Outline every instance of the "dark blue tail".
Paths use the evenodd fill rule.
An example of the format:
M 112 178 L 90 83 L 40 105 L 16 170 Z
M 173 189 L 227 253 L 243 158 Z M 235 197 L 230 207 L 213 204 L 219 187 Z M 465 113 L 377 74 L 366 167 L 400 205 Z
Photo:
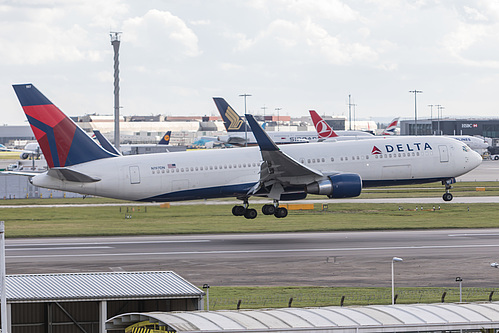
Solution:
M 158 145 L 168 145 L 170 143 L 171 131 L 167 131 L 160 141 L 159 141 Z
M 228 132 L 250 132 L 251 128 L 245 123 L 244 119 L 240 117 L 228 103 L 223 98 L 213 97 L 214 101 L 224 122 L 225 127 Z
M 100 131 L 101 130 L 93 130 L 94 133 L 97 139 L 102 147 L 109 152 L 118 156 L 122 154 L 117 150 L 115 146 L 112 145 L 109 141 Z

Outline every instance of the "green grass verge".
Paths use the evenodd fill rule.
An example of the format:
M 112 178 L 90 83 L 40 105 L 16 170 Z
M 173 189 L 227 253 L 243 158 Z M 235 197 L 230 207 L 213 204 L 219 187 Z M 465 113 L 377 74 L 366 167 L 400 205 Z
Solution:
M 343 298 L 343 306 L 358 305 L 391 304 L 391 288 L 359 288 L 337 287 L 211 287 L 209 291 L 210 295 L 210 310 L 232 310 L 237 308 L 239 302 L 240 309 L 273 308 L 288 307 L 291 300 L 291 307 L 340 306 Z M 442 302 L 442 297 L 445 293 L 444 301 L 448 303 L 453 302 L 459 302 L 459 288 L 397 288 L 395 292 L 397 296 L 397 304 L 428 303 L 437 303 Z M 488 301 L 492 290 L 496 296 L 491 299 L 496 300 L 499 289 L 487 288 L 462 288 L 462 302 Z
M 286 219 L 277 219 L 273 216 L 259 215 L 256 219 L 249 221 L 242 217 L 234 217 L 231 213 L 231 205 L 215 205 L 173 206 L 169 208 L 161 208 L 157 206 L 126 206 L 66 207 L 1 208 L 1 216 L 5 223 L 7 237 L 73 236 L 125 235 L 227 233 L 292 232 L 410 229 L 475 228 L 497 227 L 497 220 L 490 217 L 497 216 L 497 204 L 443 204 L 433 212 L 433 205 L 409 204 L 405 205 L 389 204 L 329 203 L 328 211 L 321 211 L 321 205 L 316 203 L 314 211 L 291 211 Z M 251 205 L 259 210 L 262 205 Z

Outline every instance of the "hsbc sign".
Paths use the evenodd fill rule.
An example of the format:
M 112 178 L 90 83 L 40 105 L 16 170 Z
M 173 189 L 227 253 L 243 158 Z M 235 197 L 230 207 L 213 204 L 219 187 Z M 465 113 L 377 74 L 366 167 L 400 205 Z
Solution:
M 478 124 L 476 123 L 465 123 L 461 124 L 461 127 L 464 128 L 477 128 L 478 126 Z

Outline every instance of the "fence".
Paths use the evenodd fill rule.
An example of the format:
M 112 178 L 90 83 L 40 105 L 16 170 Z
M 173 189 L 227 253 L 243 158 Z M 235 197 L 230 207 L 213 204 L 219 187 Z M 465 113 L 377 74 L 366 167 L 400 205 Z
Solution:
M 348 291 L 336 290 L 332 287 L 331 290 L 320 292 L 274 295 L 262 296 L 224 297 L 210 296 L 210 310 L 235 309 L 274 308 L 291 307 L 341 306 L 358 305 L 391 304 L 391 289 L 387 288 L 377 288 Z M 398 304 L 403 303 L 422 303 L 459 302 L 460 297 L 458 288 L 427 288 L 423 289 L 411 288 L 399 288 L 396 292 L 396 299 Z M 494 295 L 499 301 L 499 289 L 489 288 L 463 288 L 462 293 L 462 302 L 494 301 Z

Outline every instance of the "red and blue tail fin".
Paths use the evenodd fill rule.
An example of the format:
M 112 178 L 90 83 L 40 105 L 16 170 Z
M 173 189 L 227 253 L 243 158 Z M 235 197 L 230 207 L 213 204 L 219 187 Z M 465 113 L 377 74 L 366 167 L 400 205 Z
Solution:
M 58 167 L 65 167 L 104 158 L 117 156 L 104 150 L 78 126 L 38 90 L 31 84 L 12 85 L 40 146 L 47 162 L 49 168 Z
M 399 118 L 398 117 L 392 120 L 392 121 L 386 128 L 382 133 L 381 135 L 395 135 L 396 127 L 397 127 Z

